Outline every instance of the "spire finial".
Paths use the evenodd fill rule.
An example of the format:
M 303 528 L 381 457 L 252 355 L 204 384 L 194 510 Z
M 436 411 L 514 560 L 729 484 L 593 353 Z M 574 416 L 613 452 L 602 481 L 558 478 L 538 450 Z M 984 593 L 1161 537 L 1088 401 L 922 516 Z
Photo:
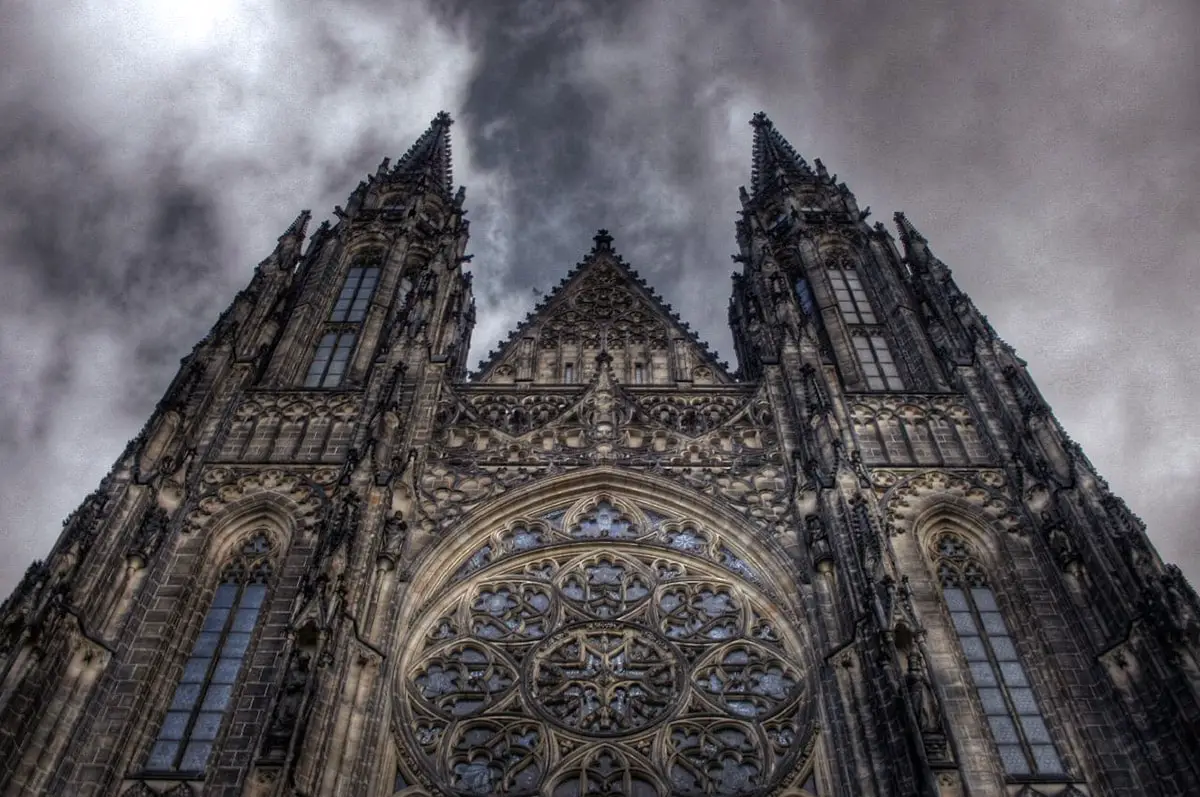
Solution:
M 293 236 L 298 236 L 303 239 L 309 221 L 312 215 L 311 210 L 306 209 L 301 211 L 280 238 L 281 239 Z
M 441 110 L 433 119 L 426 130 L 399 160 L 392 172 L 393 176 L 415 178 L 419 181 L 423 178 L 428 185 L 449 195 L 452 193 L 451 151 L 449 135 L 449 129 L 454 122 L 447 112 Z
M 760 111 L 752 117 L 751 124 L 754 128 L 754 135 L 751 188 L 753 194 L 760 194 L 781 177 L 794 180 L 814 180 L 815 176 L 806 161 L 778 131 L 764 112 Z
M 604 228 L 598 230 L 594 238 L 593 252 L 611 252 L 612 248 L 613 236 Z

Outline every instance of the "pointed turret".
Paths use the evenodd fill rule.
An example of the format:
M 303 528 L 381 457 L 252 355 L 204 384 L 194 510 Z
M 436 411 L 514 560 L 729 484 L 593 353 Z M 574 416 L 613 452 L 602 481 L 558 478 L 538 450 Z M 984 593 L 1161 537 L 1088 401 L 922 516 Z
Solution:
M 259 264 L 264 267 L 273 266 L 279 268 L 289 268 L 299 256 L 306 236 L 306 229 L 312 215 L 308 209 L 302 211 L 277 240 L 277 244 L 273 252 Z
M 786 139 L 781 135 L 764 112 L 760 111 L 753 116 L 751 123 L 755 130 L 754 134 L 751 188 L 753 194 L 758 197 L 775 185 L 776 181 L 781 177 L 788 180 L 816 180 L 817 177 L 804 159 Z
M 906 257 L 910 262 L 924 264 L 934 257 L 928 247 L 928 242 L 902 212 L 895 212 L 894 217 Z
M 399 160 L 388 176 L 393 180 L 408 179 L 418 183 L 423 183 L 429 188 L 450 197 L 453 193 L 451 150 L 449 130 L 453 122 L 448 113 L 442 111 L 435 116 L 427 129 Z

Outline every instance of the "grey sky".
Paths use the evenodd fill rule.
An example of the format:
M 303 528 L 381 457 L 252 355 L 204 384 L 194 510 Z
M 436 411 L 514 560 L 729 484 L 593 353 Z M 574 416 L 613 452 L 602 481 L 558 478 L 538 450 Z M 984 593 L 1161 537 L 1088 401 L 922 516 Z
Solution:
M 803 155 L 821 158 L 881 220 L 904 209 L 998 330 L 1022 355 L 1063 423 L 1114 487 L 1145 520 L 1163 556 L 1200 578 L 1200 428 L 1185 415 L 1189 397 L 1200 394 L 1197 254 L 1200 250 L 1200 7 L 1189 0 L 1138 3 L 947 2 L 460 2 L 431 5 L 344 0 L 295 4 L 113 0 L 103 5 L 43 0 L 8 5 L 0 32 L 0 439 L 0 592 L 8 592 L 30 560 L 45 555 L 64 518 L 95 485 L 140 426 L 186 355 L 302 206 L 325 216 L 384 155 L 399 156 L 442 107 L 454 114 L 455 178 L 468 189 L 479 314 L 474 363 L 585 253 L 598 226 L 611 229 L 618 249 L 726 359 L 733 356 L 725 321 L 738 186 L 748 182 L 751 112 L 764 108 Z

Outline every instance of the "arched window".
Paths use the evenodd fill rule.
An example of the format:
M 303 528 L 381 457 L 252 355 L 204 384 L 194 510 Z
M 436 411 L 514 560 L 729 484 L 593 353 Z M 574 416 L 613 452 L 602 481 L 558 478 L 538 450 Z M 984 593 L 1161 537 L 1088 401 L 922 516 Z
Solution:
M 325 324 L 324 329 L 305 379 L 305 387 L 337 387 L 341 385 L 351 355 L 356 345 L 370 303 L 378 283 L 381 269 L 379 255 L 372 254 L 358 258 L 347 273 L 336 301 Z
M 1006 773 L 1015 776 L 1035 775 L 1050 776 L 1063 774 L 1063 765 L 1054 745 L 1025 669 L 1019 658 L 1012 638 L 1001 614 L 987 575 L 964 540 L 954 533 L 944 533 L 938 538 L 935 551 L 938 576 L 957 636 L 968 663 L 973 682 Z
M 265 535 L 259 533 L 245 543 L 234 560 L 225 567 L 200 633 L 194 644 L 147 763 L 147 769 L 154 772 L 197 774 L 204 772 L 220 728 L 230 706 L 233 690 L 248 651 L 250 639 L 262 609 L 271 570 L 270 561 L 271 546 Z

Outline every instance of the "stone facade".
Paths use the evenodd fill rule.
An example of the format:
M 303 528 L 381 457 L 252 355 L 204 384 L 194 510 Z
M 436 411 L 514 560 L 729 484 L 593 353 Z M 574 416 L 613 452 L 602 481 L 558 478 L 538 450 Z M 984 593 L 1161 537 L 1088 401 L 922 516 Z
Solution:
M 304 212 L 190 356 L 150 420 L 98 488 L 69 519 L 49 558 L 34 565 L 0 612 L 0 793 L 14 795 L 670 795 L 1200 795 L 1200 601 L 1057 423 L 1024 368 L 902 215 L 897 243 L 819 163 L 805 163 L 762 114 L 755 116 L 752 185 L 743 194 L 730 316 L 740 368 L 731 373 L 618 255 L 604 230 L 582 262 L 469 378 L 464 365 L 474 318 L 462 192 L 451 185 L 448 117 L 442 115 L 394 167 L 386 160 L 309 239 Z

